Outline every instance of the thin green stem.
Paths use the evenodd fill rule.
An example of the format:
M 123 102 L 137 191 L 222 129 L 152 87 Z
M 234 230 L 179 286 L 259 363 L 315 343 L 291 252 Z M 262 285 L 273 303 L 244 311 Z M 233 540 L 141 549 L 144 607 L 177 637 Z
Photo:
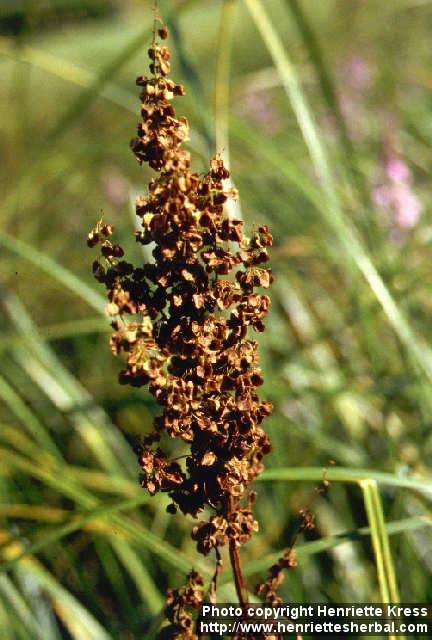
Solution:
M 380 591 L 380 600 L 384 603 L 395 603 L 399 602 L 399 596 L 396 581 L 394 567 L 391 555 L 387 532 L 385 526 L 384 517 L 381 500 L 379 495 L 377 482 L 372 479 L 364 479 L 359 483 L 363 493 L 364 503 L 371 532 L 371 536 L 374 553 Z M 389 634 L 389 640 L 396 640 L 396 636 Z

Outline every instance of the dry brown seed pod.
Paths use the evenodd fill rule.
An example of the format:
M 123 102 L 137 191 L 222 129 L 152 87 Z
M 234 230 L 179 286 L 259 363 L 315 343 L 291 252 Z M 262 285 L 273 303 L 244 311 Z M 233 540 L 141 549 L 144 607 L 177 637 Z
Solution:
M 99 243 L 100 238 L 98 233 L 94 231 L 92 231 L 88 234 L 87 245 L 91 248 L 95 246 Z
M 163 40 L 167 39 L 167 38 L 169 34 L 168 29 L 166 25 L 165 25 L 158 29 L 158 33 L 159 37 Z

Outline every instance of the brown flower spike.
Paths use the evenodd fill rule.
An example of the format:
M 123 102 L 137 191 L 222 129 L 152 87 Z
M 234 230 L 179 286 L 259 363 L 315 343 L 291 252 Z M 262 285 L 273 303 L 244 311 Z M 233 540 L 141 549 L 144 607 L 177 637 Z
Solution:
M 160 491 L 168 493 L 172 501 L 168 509 L 173 514 L 177 509 L 196 518 L 208 507 L 213 514 L 208 521 L 199 521 L 192 531 L 199 553 L 206 554 L 228 544 L 239 599 L 244 604 L 247 594 L 237 550 L 259 528 L 251 508 L 256 495 L 248 489 L 250 484 L 263 469 L 262 459 L 271 449 L 269 438 L 260 426 L 273 407 L 258 397 L 256 388 L 264 382 L 258 365 L 257 344 L 248 331 L 262 332 L 270 301 L 268 296 L 254 290 L 268 288 L 272 281 L 271 270 L 261 267 L 268 259 L 267 249 L 273 242 L 267 226 L 259 226 L 248 240 L 243 234 L 243 221 L 229 219 L 224 212 L 224 202 L 237 196 L 235 189 L 227 190 L 223 185 L 230 174 L 219 157 L 211 159 L 209 170 L 203 177 L 191 171 L 189 152 L 181 148 L 188 135 L 188 121 L 176 115 L 171 99 L 185 94 L 184 87 L 168 79 L 170 52 L 154 38 L 149 52 L 151 76 L 138 77 L 137 84 L 141 89 L 141 121 L 131 147 L 140 164 L 146 163 L 158 173 L 150 182 L 147 193 L 136 200 L 136 213 L 141 221 L 141 230 L 135 234 L 137 242 L 151 246 L 154 261 L 136 266 L 125 260 L 123 249 L 109 240 L 113 229 L 100 221 L 88 237 L 89 246 L 101 245 L 101 257 L 92 264 L 95 278 L 106 286 L 108 297 L 107 313 L 112 317 L 113 332 L 110 343 L 114 355 L 123 355 L 126 363 L 119 377 L 120 383 L 140 387 L 146 384 L 161 408 L 161 415 L 155 419 L 154 430 L 139 446 L 139 462 L 142 470 L 141 483 L 152 495 Z M 201 577 L 193 571 L 185 588 L 169 592 L 166 610 L 170 625 L 162 630 L 165 638 L 195 638 L 191 617 L 185 607 L 200 608 L 204 595 Z M 186 454 L 182 462 L 171 460 L 161 447 L 161 437 L 163 433 L 183 441 Z M 167 36 L 166 26 L 157 31 L 163 41 Z

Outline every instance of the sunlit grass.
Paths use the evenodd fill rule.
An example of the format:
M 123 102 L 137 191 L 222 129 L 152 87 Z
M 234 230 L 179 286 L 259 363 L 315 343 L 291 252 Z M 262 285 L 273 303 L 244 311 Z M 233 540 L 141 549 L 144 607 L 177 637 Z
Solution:
M 431 160 L 430 94 L 429 4 L 398 0 L 383 7 L 377 0 L 357 6 L 330 0 L 317 10 L 315 0 L 224 2 L 204 10 L 202 3 L 162 1 L 161 9 L 175 29 L 173 77 L 191 86 L 191 93 L 177 109 L 192 120 L 191 146 L 201 155 L 208 154 L 214 135 L 230 158 L 233 179 L 240 188 L 242 214 L 249 229 L 256 218 L 268 221 L 275 238 L 272 265 L 276 278 L 267 333 L 260 339 L 265 382 L 263 394 L 276 405 L 268 426 L 275 446 L 257 489 L 260 533 L 243 551 L 247 576 L 260 577 L 290 542 L 298 508 L 317 504 L 316 532 L 298 544 L 299 567 L 287 576 L 280 594 L 288 601 L 343 601 L 345 593 L 365 595 L 354 579 L 348 586 L 338 550 L 350 546 L 364 575 L 369 600 L 429 601 L 431 596 L 430 542 L 432 477 L 428 461 L 431 454 L 431 302 L 429 169 Z M 28 35 L 18 41 L 4 35 L 0 43 L 3 196 L 0 206 L 0 355 L 0 447 L 1 501 L 0 627 L 5 638 L 86 639 L 154 637 L 167 584 L 178 584 L 192 565 L 210 577 L 213 565 L 198 557 L 189 534 L 191 524 L 166 514 L 164 498 L 150 498 L 140 489 L 131 441 L 149 428 L 156 409 L 146 393 L 126 390 L 116 384 L 117 364 L 109 357 L 103 298 L 93 285 L 85 237 L 103 209 L 124 239 L 132 226 L 128 196 L 147 182 L 127 147 L 138 118 L 139 105 L 133 79 L 144 70 L 150 23 L 148 8 L 135 5 L 108 19 Z M 396 241 L 372 204 L 372 191 L 379 178 L 388 121 L 398 150 L 409 165 L 425 210 L 419 224 Z M 341 66 L 352 53 L 367 58 L 373 77 L 358 132 L 347 121 L 338 101 L 344 88 Z M 330 459 L 328 496 L 316 499 L 314 489 Z M 126 183 L 126 194 L 116 199 L 106 185 L 115 175 Z M 221 578 L 221 598 L 235 599 L 228 570 Z M 217 21 L 232 18 L 231 34 Z

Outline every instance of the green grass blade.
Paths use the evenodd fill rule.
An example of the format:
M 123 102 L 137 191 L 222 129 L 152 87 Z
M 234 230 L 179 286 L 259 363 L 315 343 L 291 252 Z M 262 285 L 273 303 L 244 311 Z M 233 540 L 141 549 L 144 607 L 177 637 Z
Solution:
M 201 119 L 202 135 L 202 141 L 198 142 L 199 136 L 198 132 L 196 128 L 190 133 L 191 136 L 192 148 L 205 158 L 206 163 L 209 155 L 214 154 L 214 147 L 213 126 L 212 119 L 205 96 L 205 90 L 198 73 L 188 53 L 187 47 L 188 43 L 185 38 L 178 17 L 174 12 L 166 21 L 178 59 L 179 66 L 183 73 L 183 75 L 188 81 L 189 89 L 188 93 L 192 96 L 195 107 L 192 117 L 195 123 L 197 119 Z
M 129 572 L 136 585 L 142 599 L 152 616 L 157 615 L 161 609 L 164 601 L 154 582 L 135 551 L 131 547 L 120 540 L 112 539 L 112 545 L 123 564 Z
M 376 557 L 379 557 L 380 571 L 382 564 L 382 569 L 384 573 L 385 589 L 391 603 L 398 603 L 400 600 L 393 561 L 392 560 L 388 536 L 386 529 L 382 504 L 376 480 L 366 479 L 359 482 L 359 484 L 362 490 L 371 531 Z M 384 595 L 384 590 L 381 594 Z
M 371 469 L 355 469 L 331 466 L 326 473 L 326 477 L 330 482 L 339 482 L 357 484 L 363 480 L 370 479 L 374 480 L 379 484 L 387 486 L 405 488 L 422 491 L 427 494 L 432 494 L 432 478 L 408 477 L 401 477 L 388 473 L 370 470 Z M 265 471 L 256 481 L 320 481 L 323 477 L 323 469 L 318 467 L 304 467 L 302 468 L 292 468 L 270 469 Z
M 43 533 L 43 537 L 30 544 L 21 555 L 6 563 L 0 565 L 0 571 L 4 572 L 9 570 L 25 556 L 34 555 L 55 544 L 60 540 L 84 527 L 90 523 L 108 518 L 113 514 L 128 510 L 132 510 L 141 505 L 149 502 L 150 497 L 142 491 L 140 496 L 131 500 L 117 502 L 112 505 L 108 504 L 93 510 L 54 530 L 50 529 Z M 114 535 L 111 540 L 112 546 L 135 581 L 143 599 L 153 614 L 158 613 L 162 605 L 162 600 L 153 582 L 142 564 L 140 559 L 126 543 Z
M 103 79 L 92 72 L 64 59 L 32 46 L 24 46 L 18 49 L 9 45 L 9 43 L 0 41 L 0 54 L 7 56 L 58 77 L 65 81 L 83 88 L 86 98 L 84 102 L 84 95 L 80 99 L 80 109 L 88 108 L 94 98 L 98 95 L 118 106 L 129 109 L 136 114 L 136 97 L 133 92 L 123 89 L 107 79 Z M 75 104 L 75 113 L 78 117 L 77 108 Z M 148 34 L 148 28 L 145 33 Z
M 8 608 L 4 599 L 0 599 L 0 627 L 2 631 L 6 638 L 10 638 L 11 640 L 15 640 L 16 637 L 13 623 L 16 619 L 12 617 L 12 612 Z
M 57 491 L 75 500 L 83 507 L 87 509 L 93 509 L 98 508 L 98 501 L 70 477 L 66 466 L 50 468 L 45 460 L 43 465 L 32 463 L 30 459 L 6 449 L 0 449 L 0 460 L 4 467 L 9 466 L 22 472 L 29 474 L 44 482 Z M 145 548 L 159 557 L 170 566 L 185 573 L 189 572 L 191 567 L 195 566 L 207 576 L 211 576 L 211 571 L 206 562 L 186 557 L 180 551 L 150 532 L 137 522 L 130 519 L 112 514 L 111 522 L 113 530 L 133 541 L 139 543 Z M 149 498 L 145 495 L 136 499 L 144 500 Z M 71 525 L 65 525 L 65 529 Z
M 376 480 L 372 486 L 372 496 L 374 503 L 374 507 L 378 524 L 387 578 L 391 602 L 396 603 L 400 603 L 400 596 L 396 578 L 396 574 L 391 552 L 390 547 L 389 539 L 386 528 L 383 507 L 381 497 L 376 482 Z
M 119 72 L 129 60 L 133 58 L 150 41 L 151 35 L 151 18 L 148 24 L 135 35 L 109 62 L 91 84 L 86 87 L 76 100 L 47 137 L 47 141 L 51 142 L 59 136 L 64 134 L 71 126 L 89 107 L 97 97 Z M 172 8 L 168 13 L 168 18 L 174 11 L 178 14 L 185 10 L 187 6 L 191 4 L 190 0 L 183 3 L 181 7 L 177 8 Z M 129 92 L 121 91 L 122 101 L 125 93 L 127 93 L 129 99 Z M 112 86 L 110 86 L 110 93 L 112 98 Z
M 380 590 L 380 601 L 384 603 L 391 603 L 390 592 L 385 567 L 385 561 L 383 555 L 383 550 L 381 542 L 380 528 L 375 508 L 375 502 L 373 496 L 373 492 L 377 489 L 376 481 L 369 479 L 364 479 L 359 484 L 362 490 L 366 512 L 371 531 L 372 544 L 373 546 L 379 586 Z
M 15 416 L 28 430 L 39 444 L 43 448 L 60 460 L 62 456 L 58 448 L 51 437 L 49 433 L 44 426 L 17 393 L 1 375 L 0 378 L 0 397 L 6 405 Z
M 117 459 L 122 456 L 125 470 L 132 476 L 132 456 L 129 448 L 115 426 L 111 423 L 103 410 L 97 407 L 91 395 L 63 365 L 53 350 L 42 340 L 34 323 L 21 302 L 15 295 L 10 293 L 4 296 L 3 304 L 12 321 L 21 332 L 27 343 L 28 349 L 24 345 L 13 350 L 16 358 L 24 369 L 41 389 L 61 411 L 74 411 L 71 418 L 78 432 L 106 469 L 112 473 L 121 474 L 122 470 Z
M 112 330 L 105 318 L 99 317 L 90 317 L 88 318 L 80 319 L 57 323 L 51 325 L 38 328 L 39 334 L 41 338 L 47 341 L 59 340 L 61 339 L 96 333 L 108 333 Z M 22 345 L 25 338 L 19 333 L 11 333 L 0 337 L 0 353 L 13 347 Z
M 151 38 L 151 24 L 146 24 L 146 26 L 133 36 L 117 54 L 109 61 L 98 75 L 93 74 L 89 71 L 67 61 L 60 61 L 50 54 L 28 46 L 22 47 L 19 53 L 24 61 L 56 75 L 83 88 L 81 93 L 45 138 L 45 144 L 50 144 L 60 136 L 64 135 L 81 115 L 86 112 L 97 97 L 102 94 L 116 104 L 137 111 L 138 107 L 133 108 L 132 99 L 133 93 L 122 89 L 112 84 L 113 79 L 130 59 L 134 57 L 145 45 Z M 184 11 L 192 2 L 188 0 L 179 8 L 173 9 L 169 12 L 167 18 L 175 11 L 177 15 Z M 3 43 L 0 52 L 4 55 L 16 55 L 16 51 Z
M 47 141 L 52 142 L 70 128 L 73 123 L 86 111 L 107 84 L 121 69 L 126 63 L 130 59 L 142 49 L 151 36 L 151 30 L 147 24 L 144 29 L 139 31 L 106 66 L 96 78 L 94 82 L 85 88 L 58 123 L 54 127 L 47 137 Z M 128 95 L 128 102 L 131 100 Z
M 374 551 L 380 594 L 380 602 L 387 603 L 399 602 L 399 597 L 396 582 L 394 569 L 390 551 L 387 532 L 385 526 L 381 502 L 378 492 L 377 481 L 370 479 L 363 479 L 359 484 L 362 490 L 367 517 L 370 525 L 372 544 Z M 396 636 L 389 634 L 389 640 L 396 640 Z
M 99 95 L 114 104 L 137 114 L 139 106 L 137 95 L 131 91 L 127 91 L 116 85 L 111 81 L 111 77 L 117 73 L 131 56 L 135 55 L 145 41 L 142 37 L 150 38 L 150 29 L 149 27 L 129 43 L 106 67 L 99 75 L 52 54 L 29 46 L 18 47 L 12 47 L 7 43 L 0 41 L 0 53 L 14 59 L 31 65 L 58 77 L 69 83 L 82 87 L 84 90 L 67 112 L 44 139 L 46 145 L 52 144 L 53 140 L 68 131 L 73 123 L 83 115 Z M 6 192 L 1 206 L 5 220 L 11 216 L 9 212 L 15 210 L 15 199 L 22 189 L 30 189 L 31 180 L 38 174 L 45 178 L 50 173 L 46 169 L 46 165 L 52 163 L 52 154 L 46 155 L 40 155 L 42 150 L 39 144 L 37 162 L 28 162 L 29 167 L 21 175 L 11 191 Z M 203 152 L 199 134 L 191 128 L 189 146 L 202 156 Z M 180 11 L 184 10 L 189 3 L 185 1 Z
M 87 492 L 67 473 L 67 469 L 64 465 L 60 466 L 50 465 L 53 461 L 45 454 L 39 456 L 39 461 L 37 465 L 31 458 L 21 455 L 15 452 L 10 448 L 0 448 L 0 461 L 2 465 L 2 471 L 16 472 L 25 473 L 35 478 L 48 486 L 58 494 L 66 496 L 73 500 L 79 502 L 83 507 L 90 508 L 93 506 L 94 500 L 90 498 Z
M 403 344 L 429 380 L 432 381 L 432 350 L 421 338 L 417 338 L 409 323 L 401 311 L 364 248 L 356 230 L 343 214 L 339 200 L 336 183 L 324 145 L 293 66 L 284 48 L 281 40 L 260 0 L 244 0 L 258 30 L 269 51 L 290 101 L 322 188 L 324 199 L 322 210 L 327 223 L 336 235 L 347 258 L 357 266 L 382 306 L 389 322 Z
M 88 610 L 73 596 L 64 588 L 60 584 L 41 564 L 32 559 L 25 562 L 20 568 L 20 572 L 25 575 L 31 576 L 47 593 L 53 604 L 55 611 L 65 625 L 74 640 L 112 640 L 109 634 Z
M 39 627 L 38 622 L 27 603 L 11 579 L 5 575 L 0 575 L 0 591 L 3 600 L 8 602 L 8 605 L 16 618 L 21 622 L 26 629 L 29 637 L 39 638 L 42 640 L 43 636 Z M 46 636 L 47 640 L 50 638 Z
M 322 95 L 329 109 L 333 116 L 339 132 L 341 144 L 350 173 L 365 204 L 369 204 L 370 197 L 362 176 L 357 165 L 355 151 L 348 132 L 344 116 L 341 110 L 333 79 L 325 58 L 319 39 L 312 26 L 301 3 L 297 0 L 284 0 L 298 28 L 310 56 L 311 61 L 315 69 Z
M 8 571 L 17 563 L 25 557 L 29 555 L 34 555 L 57 542 L 63 538 L 81 529 L 86 525 L 97 520 L 102 520 L 116 513 L 133 509 L 149 501 L 149 496 L 143 493 L 143 495 L 131 500 L 119 501 L 112 505 L 105 505 L 92 510 L 90 512 L 76 518 L 71 522 L 59 527 L 44 533 L 43 538 L 28 545 L 22 553 L 6 563 L 0 564 L 0 572 Z
M 31 475 L 56 489 L 55 481 L 56 476 L 61 477 L 65 482 L 69 492 L 64 494 L 75 499 L 88 509 L 95 505 L 94 499 L 89 504 L 85 496 L 94 495 L 98 492 L 113 494 L 118 494 L 123 497 L 134 498 L 140 494 L 140 487 L 136 480 L 119 475 L 110 474 L 109 471 L 101 471 L 94 468 L 80 467 L 59 462 L 45 451 L 41 451 L 40 446 L 28 437 L 25 433 L 7 425 L 2 425 L 0 432 L 0 438 L 5 446 L 0 449 L 0 459 L 3 464 L 0 471 L 10 468 L 26 471 Z M 37 459 L 44 465 L 41 467 L 33 463 Z M 58 483 L 57 490 L 64 489 L 63 483 Z
M 104 306 L 106 302 L 104 298 L 70 271 L 48 256 L 25 242 L 16 238 L 5 232 L 0 231 L 0 246 L 32 264 L 38 269 L 46 273 L 80 298 L 99 313 L 103 313 Z
M 233 41 L 235 18 L 237 7 L 235 0 L 223 0 L 220 19 L 218 39 L 216 50 L 216 66 L 214 100 L 214 132 L 216 152 L 221 156 L 228 168 L 230 167 L 230 139 L 229 122 L 230 100 L 231 70 L 231 56 Z M 242 218 L 240 202 L 230 199 L 224 205 L 229 217 L 238 219 Z M 235 186 L 230 177 L 227 181 L 227 189 Z
M 326 63 L 324 54 L 320 45 L 318 38 L 311 25 L 301 4 L 296 0 L 286 0 L 285 3 L 293 18 L 298 28 L 310 57 L 312 63 L 315 68 L 322 94 L 328 107 L 335 117 L 347 155 L 350 157 L 353 152 L 352 144 L 347 132 L 345 120 L 339 106 L 338 100 L 332 77 Z
M 222 155 L 227 165 L 230 166 L 229 157 L 229 123 L 228 116 L 229 112 L 230 90 L 231 52 L 233 40 L 234 14 L 236 7 L 235 1 L 231 0 L 224 0 L 222 6 L 217 47 L 215 85 L 215 109 L 214 122 L 216 151 Z
M 194 555 L 189 558 L 182 554 L 176 549 L 147 530 L 139 529 L 133 521 L 129 520 L 122 520 L 118 519 L 118 524 L 122 529 L 130 535 L 132 539 L 144 545 L 151 553 L 155 553 L 163 560 L 171 566 L 185 573 L 189 573 L 193 566 L 202 573 L 207 578 L 212 576 L 212 570 L 208 563 L 199 559 Z
M 359 541 L 363 538 L 371 535 L 371 527 L 367 526 L 351 531 L 344 532 L 337 534 L 325 537 L 315 541 L 303 543 L 296 545 L 297 557 L 302 558 L 324 552 L 346 542 Z M 428 527 L 432 527 L 432 518 L 425 516 L 420 516 L 413 518 L 408 518 L 388 523 L 384 526 L 388 535 L 395 535 Z M 249 562 L 245 568 L 245 574 L 250 575 L 266 570 L 280 558 L 281 554 L 281 549 L 256 560 Z M 221 581 L 225 582 L 229 579 L 226 575 Z

